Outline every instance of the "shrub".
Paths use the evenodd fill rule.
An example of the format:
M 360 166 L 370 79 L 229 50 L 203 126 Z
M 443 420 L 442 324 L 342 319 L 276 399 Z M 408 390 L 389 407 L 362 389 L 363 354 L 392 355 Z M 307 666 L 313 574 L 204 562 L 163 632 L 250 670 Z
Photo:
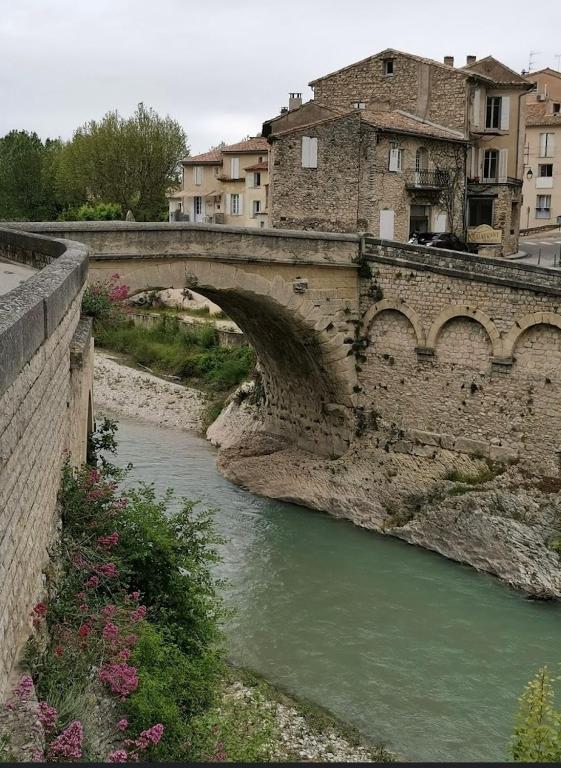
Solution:
M 106 324 L 115 324 L 123 320 L 125 315 L 121 302 L 128 297 L 128 287 L 119 283 L 120 276 L 117 272 L 109 280 L 88 284 L 84 292 L 82 300 L 82 314 L 93 318 L 97 324 L 102 321 Z
M 561 761 L 561 712 L 554 709 L 554 692 L 551 675 L 546 667 L 542 667 L 526 687 L 520 699 L 520 704 L 510 751 L 513 759 L 518 762 L 539 763 L 552 763 Z

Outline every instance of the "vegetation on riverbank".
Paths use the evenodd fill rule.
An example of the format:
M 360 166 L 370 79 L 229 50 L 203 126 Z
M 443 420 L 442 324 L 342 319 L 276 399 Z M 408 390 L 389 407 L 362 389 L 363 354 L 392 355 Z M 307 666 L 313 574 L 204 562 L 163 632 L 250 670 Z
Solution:
M 559 682 L 560 676 L 552 677 L 547 667 L 542 667 L 526 687 L 521 697 L 513 736 L 510 750 L 512 758 L 515 762 L 534 763 L 561 763 L 561 709 L 555 707 L 555 694 L 554 683 Z

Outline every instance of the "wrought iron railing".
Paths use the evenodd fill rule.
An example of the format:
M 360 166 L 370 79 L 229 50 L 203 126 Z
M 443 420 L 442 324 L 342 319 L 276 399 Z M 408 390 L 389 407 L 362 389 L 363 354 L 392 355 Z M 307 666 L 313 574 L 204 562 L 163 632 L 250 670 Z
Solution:
M 429 170 L 422 169 L 413 172 L 409 174 L 408 183 L 410 186 L 421 187 L 443 188 L 449 185 L 449 172 L 445 170 Z

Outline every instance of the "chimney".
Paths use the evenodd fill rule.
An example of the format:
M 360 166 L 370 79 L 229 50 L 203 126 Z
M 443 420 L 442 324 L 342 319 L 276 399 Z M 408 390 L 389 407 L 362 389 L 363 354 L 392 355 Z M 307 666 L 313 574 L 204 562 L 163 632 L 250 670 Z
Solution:
M 291 111 L 298 108 L 302 105 L 302 93 L 289 93 L 289 101 L 288 110 Z
M 444 56 L 444 64 L 448 66 L 453 67 L 454 65 L 454 57 L 452 56 Z
M 466 60 L 466 66 L 469 66 L 475 63 L 477 59 L 478 58 L 474 55 L 467 55 Z

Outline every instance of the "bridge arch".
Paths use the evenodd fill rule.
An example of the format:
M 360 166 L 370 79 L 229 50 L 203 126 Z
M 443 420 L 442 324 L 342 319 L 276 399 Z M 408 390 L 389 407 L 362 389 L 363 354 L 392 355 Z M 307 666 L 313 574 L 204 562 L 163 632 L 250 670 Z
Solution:
M 421 347 L 425 347 L 425 332 L 420 318 L 416 311 L 410 307 L 402 300 L 393 301 L 395 300 L 384 299 L 374 305 L 368 309 L 363 318 L 363 330 L 368 334 L 375 318 L 384 311 L 395 311 L 405 316 L 410 322 L 414 329 L 416 336 L 417 346 Z
M 538 312 L 525 315 L 521 320 L 517 321 L 514 326 L 510 329 L 504 338 L 503 343 L 505 357 L 511 358 L 513 355 L 520 337 L 530 328 L 537 325 L 549 325 L 561 329 L 561 315 L 551 312 Z
M 435 348 L 440 334 L 446 324 L 452 319 L 464 317 L 478 322 L 486 331 L 490 340 L 494 357 L 502 357 L 502 341 L 498 330 L 494 322 L 483 312 L 477 308 L 471 307 L 468 305 L 451 305 L 442 310 L 439 315 L 435 318 L 428 333 L 426 346 L 431 349 Z

